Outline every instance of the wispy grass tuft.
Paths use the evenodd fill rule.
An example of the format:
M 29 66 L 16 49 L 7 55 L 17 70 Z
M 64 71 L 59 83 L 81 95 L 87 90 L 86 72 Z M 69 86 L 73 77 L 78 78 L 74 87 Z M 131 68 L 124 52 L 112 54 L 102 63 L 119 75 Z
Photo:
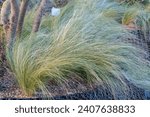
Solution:
M 47 78 L 54 80 L 58 82 L 67 81 L 67 74 L 71 73 L 75 73 L 86 81 L 91 82 L 99 82 L 99 84 L 105 87 L 105 83 L 111 88 L 114 95 L 119 91 L 121 92 L 125 92 L 127 86 L 125 80 L 127 80 L 131 82 L 139 87 L 144 88 L 150 90 L 150 63 L 140 56 L 145 53 L 141 50 L 137 48 L 132 46 L 131 44 L 125 43 L 121 40 L 128 38 L 134 38 L 134 36 L 132 35 L 118 23 L 114 20 L 104 15 L 104 10 L 97 8 L 97 0 L 77 0 L 75 1 L 71 1 L 69 5 L 64 8 L 63 11 L 59 17 L 44 17 L 42 27 L 38 33 L 29 35 L 24 37 L 15 43 L 13 49 L 13 53 L 7 52 L 7 56 L 9 61 L 10 66 L 16 77 L 20 86 L 26 94 L 31 95 L 35 93 L 39 87 L 44 93 L 48 92 L 44 83 L 44 79 Z

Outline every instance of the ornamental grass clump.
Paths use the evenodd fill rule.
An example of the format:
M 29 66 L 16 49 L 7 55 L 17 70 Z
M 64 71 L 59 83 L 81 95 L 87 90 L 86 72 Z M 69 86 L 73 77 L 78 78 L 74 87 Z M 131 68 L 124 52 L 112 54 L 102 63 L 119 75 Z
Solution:
M 126 43 L 122 40 L 129 38 L 136 38 L 132 35 L 118 23 L 114 20 L 105 16 L 104 12 L 97 7 L 96 8 L 97 0 L 75 0 L 77 1 L 72 1 L 64 8 L 62 13 L 57 17 L 45 17 L 41 25 L 42 28 L 36 33 L 32 33 L 31 35 L 27 35 L 23 37 L 14 43 L 13 49 L 12 53 L 7 50 L 7 56 L 11 69 L 15 76 L 20 86 L 24 92 L 28 95 L 32 95 L 39 89 L 43 90 L 43 94 L 49 93 L 45 85 L 45 79 L 49 79 L 54 80 L 57 82 L 64 82 L 68 80 L 67 74 L 74 74 L 88 82 L 97 82 L 101 85 L 105 87 L 107 85 L 112 91 L 114 95 L 118 92 L 126 92 L 127 87 L 126 80 L 127 80 L 137 86 L 145 89 L 150 90 L 150 63 L 142 57 L 147 54 L 142 50 L 135 47 L 132 44 Z

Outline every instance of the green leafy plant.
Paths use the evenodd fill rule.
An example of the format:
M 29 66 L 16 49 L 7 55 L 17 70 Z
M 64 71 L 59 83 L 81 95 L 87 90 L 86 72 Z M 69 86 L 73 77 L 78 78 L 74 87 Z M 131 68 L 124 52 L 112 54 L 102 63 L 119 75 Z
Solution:
M 86 81 L 91 82 L 97 82 L 101 85 L 105 87 L 106 83 L 111 89 L 115 96 L 116 91 L 126 92 L 126 88 L 127 86 L 125 80 L 127 80 L 131 82 L 137 86 L 150 90 L 150 79 L 149 75 L 150 71 L 150 63 L 142 57 L 147 54 L 142 50 L 133 46 L 133 45 L 129 43 L 125 43 L 123 40 L 127 38 L 134 38 L 134 35 L 132 35 L 117 22 L 116 21 L 105 16 L 103 11 L 98 7 L 96 7 L 98 2 L 97 0 L 85 0 L 81 1 L 77 0 L 73 1 L 63 9 L 63 11 L 59 17 L 45 17 L 41 26 L 42 27 L 39 32 L 24 36 L 23 39 L 20 39 L 14 43 L 12 54 L 10 51 L 7 51 L 7 56 L 11 69 L 15 76 L 20 86 L 24 92 L 28 95 L 33 95 L 37 89 L 41 89 L 43 92 L 43 94 L 49 93 L 44 83 L 44 79 L 47 78 L 54 80 L 58 82 L 63 82 L 67 81 L 67 74 L 72 73 L 78 75 L 78 77 L 82 78 Z

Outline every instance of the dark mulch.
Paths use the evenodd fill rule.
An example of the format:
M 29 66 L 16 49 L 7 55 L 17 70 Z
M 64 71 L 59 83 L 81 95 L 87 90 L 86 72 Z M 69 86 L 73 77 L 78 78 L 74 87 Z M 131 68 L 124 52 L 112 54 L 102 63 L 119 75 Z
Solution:
M 90 91 L 86 91 L 82 93 L 77 93 L 68 95 L 58 96 L 51 98 L 0 98 L 3 100 L 50 100 L 48 99 L 55 100 L 114 100 L 114 99 L 116 100 L 117 98 L 120 99 L 119 94 L 118 97 L 114 98 L 114 97 L 110 91 L 106 89 L 107 90 L 103 90 L 99 87 L 96 88 Z M 128 96 L 125 96 L 123 100 L 125 99 L 130 100 L 150 100 L 150 92 L 144 90 L 136 87 L 134 85 L 130 84 L 132 88 L 133 89 L 129 92 Z

